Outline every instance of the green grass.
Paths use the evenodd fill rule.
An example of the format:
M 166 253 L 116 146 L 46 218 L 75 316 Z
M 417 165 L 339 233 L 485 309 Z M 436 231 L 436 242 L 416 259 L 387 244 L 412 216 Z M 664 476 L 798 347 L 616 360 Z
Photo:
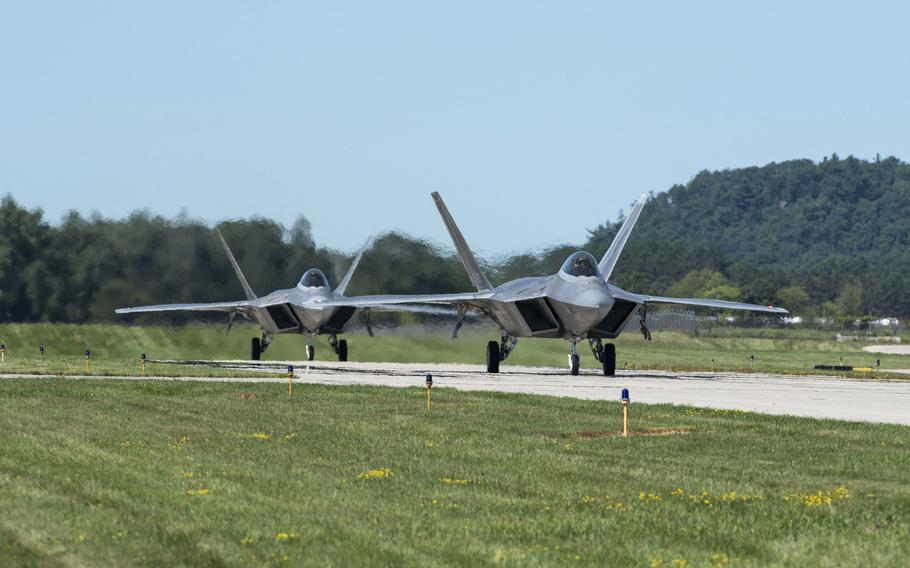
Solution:
M 818 566 L 903 565 L 910 556 L 910 428 L 666 406 L 633 405 L 633 428 L 692 429 L 688 434 L 618 438 L 619 404 L 546 397 L 435 390 L 433 411 L 426 411 L 422 390 L 300 385 L 290 398 L 282 385 L 144 382 L 46 379 L 0 381 L 0 566 L 23 566 L 541 565 L 652 566 Z M 365 472 L 388 469 L 389 476 L 361 479 Z
M 243 378 L 276 376 L 274 372 L 228 368 L 214 363 L 184 364 L 171 364 L 148 360 L 144 368 L 141 365 L 139 359 L 103 358 L 92 356 L 87 363 L 84 357 L 64 355 L 57 355 L 44 357 L 8 357 L 6 361 L 0 365 L 0 375 L 94 376 L 103 377 L 234 377 Z
M 876 358 L 881 360 L 882 370 L 910 368 L 910 356 L 862 353 L 863 342 L 835 342 L 833 335 L 826 339 L 807 337 L 805 332 L 798 330 L 787 336 L 777 331 L 773 337 L 742 337 L 738 334 L 718 337 L 690 337 L 673 333 L 656 333 L 652 342 L 646 342 L 636 333 L 623 335 L 617 343 L 618 367 L 676 370 L 748 370 L 811 374 L 814 364 L 844 364 L 854 366 L 874 366 Z M 197 325 L 171 328 L 110 325 L 0 324 L 0 342 L 7 343 L 9 360 L 27 364 L 38 362 L 38 345 L 46 345 L 48 361 L 57 356 L 78 358 L 87 349 L 91 349 L 95 361 L 116 360 L 125 369 L 137 368 L 138 355 L 144 351 L 152 359 L 244 359 L 249 357 L 249 339 L 258 333 L 255 327 L 237 325 L 230 336 L 226 336 L 222 327 Z M 448 336 L 449 328 L 442 328 L 436 333 L 403 330 L 383 332 L 379 330 L 373 339 L 360 332 L 345 336 L 350 345 L 350 360 L 355 361 L 483 363 L 486 341 L 498 338 L 493 330 L 466 329 L 456 341 Z M 568 349 L 567 341 L 522 339 L 505 365 L 565 366 Z M 298 360 L 303 357 L 305 338 L 298 335 L 279 335 L 264 356 L 265 360 Z M 316 343 L 317 360 L 335 360 L 325 336 L 319 336 Z M 579 345 L 583 367 L 593 368 L 597 365 L 585 342 Z

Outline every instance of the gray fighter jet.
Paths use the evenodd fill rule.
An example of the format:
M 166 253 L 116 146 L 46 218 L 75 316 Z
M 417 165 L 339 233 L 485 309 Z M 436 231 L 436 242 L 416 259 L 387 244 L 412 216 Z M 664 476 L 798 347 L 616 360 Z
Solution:
M 228 334 L 237 315 L 257 322 L 261 329 L 261 337 L 254 337 L 251 342 L 251 359 L 258 360 L 272 342 L 275 334 L 284 333 L 307 334 L 306 360 L 313 360 L 315 355 L 314 335 L 329 334 L 329 343 L 340 361 L 346 361 L 348 356 L 347 340 L 338 340 L 337 335 L 342 333 L 358 307 L 365 309 L 367 316 L 367 328 L 369 335 L 373 335 L 369 322 L 369 306 L 363 305 L 356 307 L 345 304 L 344 293 L 365 251 L 371 244 L 370 239 L 358 253 L 338 287 L 332 290 L 324 273 L 313 267 L 303 274 L 295 288 L 279 290 L 257 298 L 220 231 L 216 229 L 219 239 L 248 299 L 239 301 L 186 304 L 168 304 L 115 309 L 116 314 L 130 314 L 154 312 L 195 311 L 225 312 L 229 314 Z M 424 306 L 406 306 L 399 311 L 439 313 Z M 320 300 L 333 300 L 339 303 L 331 307 L 314 302 Z M 384 306 L 375 306 L 381 311 Z
M 615 375 L 616 359 L 615 344 L 602 342 L 618 337 L 630 319 L 638 314 L 641 332 L 648 341 L 652 337 L 646 325 L 647 309 L 652 304 L 674 304 L 730 310 L 743 310 L 780 315 L 789 314 L 787 310 L 777 307 L 708 299 L 676 298 L 637 294 L 624 291 L 608 282 L 621 253 L 645 203 L 645 195 L 637 202 L 599 263 L 589 252 L 575 252 L 568 257 L 557 274 L 551 276 L 520 278 L 494 288 L 484 274 L 439 194 L 434 192 L 432 196 L 476 292 L 447 294 L 363 296 L 340 301 L 314 297 L 313 302 L 326 306 L 390 306 L 398 304 L 441 304 L 455 306 L 459 313 L 452 338 L 455 338 L 468 310 L 477 310 L 487 315 L 501 328 L 501 342 L 488 341 L 486 357 L 487 372 L 497 373 L 501 364 L 511 353 L 520 337 L 562 338 L 570 341 L 569 368 L 572 375 L 579 373 L 578 341 L 588 339 L 595 359 L 601 363 L 604 375 Z

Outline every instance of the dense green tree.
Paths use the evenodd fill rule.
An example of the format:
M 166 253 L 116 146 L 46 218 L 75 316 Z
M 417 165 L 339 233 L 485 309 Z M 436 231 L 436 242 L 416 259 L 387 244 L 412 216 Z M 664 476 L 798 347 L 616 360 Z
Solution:
M 703 297 L 734 301 L 739 300 L 741 296 L 740 290 L 735 286 L 720 272 L 710 269 L 698 269 L 690 272 L 670 288 L 669 292 L 671 296 L 694 298 Z
M 811 308 L 811 299 L 806 291 L 802 287 L 795 285 L 791 285 L 780 289 L 777 293 L 776 305 L 784 306 L 795 314 L 804 314 L 807 310 Z
M 851 283 L 846 285 L 839 295 L 837 301 L 837 305 L 841 314 L 852 317 L 857 317 L 863 315 L 862 292 L 862 286 L 858 283 Z

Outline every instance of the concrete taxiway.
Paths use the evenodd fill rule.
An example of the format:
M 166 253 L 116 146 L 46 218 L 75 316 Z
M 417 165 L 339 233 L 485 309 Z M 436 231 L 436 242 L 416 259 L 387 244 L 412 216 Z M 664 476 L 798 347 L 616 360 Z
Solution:
M 605 377 L 596 371 L 583 369 L 579 376 L 571 377 L 565 369 L 504 366 L 499 374 L 487 374 L 481 365 L 449 364 L 428 364 L 305 362 L 261 362 L 222 361 L 203 363 L 220 365 L 226 368 L 283 373 L 289 363 L 295 366 L 295 383 L 315 383 L 331 385 L 374 385 L 394 387 L 423 386 L 426 372 L 432 373 L 435 388 L 534 394 L 596 400 L 619 400 L 621 387 L 630 388 L 632 403 L 664 403 L 774 414 L 910 425 L 910 380 L 868 380 L 821 376 L 795 376 L 752 373 L 682 372 L 622 370 L 614 377 Z M 286 378 L 279 375 L 274 378 L 207 378 L 193 377 L 162 379 L 169 380 L 244 382 L 286 382 Z

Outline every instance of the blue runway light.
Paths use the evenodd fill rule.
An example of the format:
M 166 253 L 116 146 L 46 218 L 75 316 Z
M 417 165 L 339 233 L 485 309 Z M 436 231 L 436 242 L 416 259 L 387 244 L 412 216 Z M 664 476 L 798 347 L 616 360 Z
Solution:
M 623 402 L 627 402 L 630 400 L 629 395 L 629 391 L 627 388 L 623 388 L 621 394 L 621 401 Z
M 289 375 L 292 375 L 294 373 L 294 369 L 293 365 L 288 365 L 287 367 L 287 371 Z
M 88 359 L 89 359 L 91 355 L 90 350 L 86 350 L 85 353 L 85 358 Z
M 428 386 L 432 386 L 433 382 L 432 374 L 428 373 L 426 375 L 426 385 Z

